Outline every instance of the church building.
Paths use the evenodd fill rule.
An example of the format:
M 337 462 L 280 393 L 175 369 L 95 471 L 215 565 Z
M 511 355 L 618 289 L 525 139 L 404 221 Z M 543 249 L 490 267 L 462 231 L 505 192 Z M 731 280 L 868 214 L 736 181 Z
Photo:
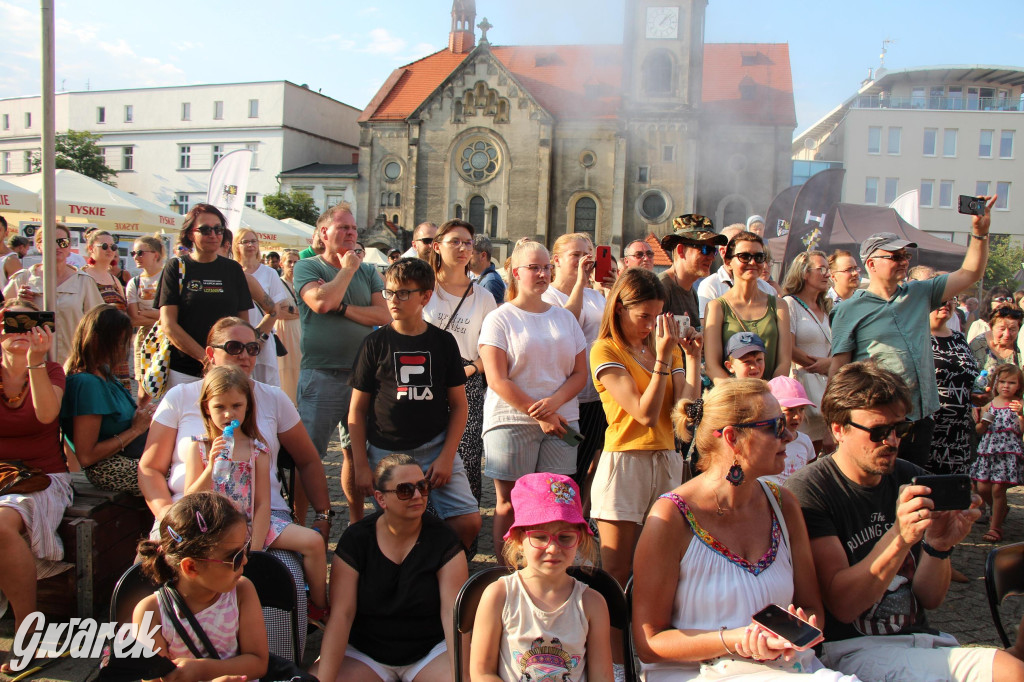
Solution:
M 395 70 L 360 116 L 358 219 L 367 244 L 397 245 L 397 225 L 409 231 L 419 222 L 462 218 L 493 240 L 499 262 L 518 238 L 529 237 L 550 245 L 561 233 L 591 233 L 595 244 L 612 244 L 616 254 L 633 239 L 668 233 L 675 215 L 694 211 L 711 216 L 718 228 L 765 211 L 776 193 L 791 183 L 791 142 L 796 120 L 787 44 L 704 44 L 705 0 L 626 0 L 622 45 L 503 46 L 490 44 L 486 17 L 477 23 L 475 0 L 453 0 L 448 47 Z

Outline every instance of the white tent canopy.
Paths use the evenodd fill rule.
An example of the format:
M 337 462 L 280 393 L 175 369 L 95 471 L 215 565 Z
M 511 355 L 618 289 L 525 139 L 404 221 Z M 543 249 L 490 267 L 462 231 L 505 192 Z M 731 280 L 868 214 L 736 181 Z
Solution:
M 7 212 L 25 212 L 34 213 L 39 211 L 39 197 L 36 193 L 0 179 L 0 213 Z
M 278 244 L 290 247 L 302 248 L 309 246 L 311 233 L 307 234 L 306 231 L 287 222 L 278 220 L 256 210 L 247 207 L 242 210 L 241 225 L 255 231 L 261 243 L 261 248 L 266 248 L 272 245 Z
M 286 218 L 281 221 L 290 225 L 301 231 L 307 235 L 307 237 L 311 239 L 316 229 L 315 226 L 306 223 L 293 218 Z

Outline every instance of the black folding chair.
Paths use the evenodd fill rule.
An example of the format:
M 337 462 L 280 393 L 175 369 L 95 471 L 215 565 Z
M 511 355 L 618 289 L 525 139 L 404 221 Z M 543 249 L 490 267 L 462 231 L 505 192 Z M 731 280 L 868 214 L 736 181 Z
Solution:
M 626 595 L 616 580 L 608 573 L 598 568 L 587 568 L 575 566 L 568 570 L 569 574 L 577 580 L 585 584 L 603 596 L 608 608 L 611 627 L 620 630 L 622 634 L 623 660 L 625 682 L 638 682 L 638 678 L 635 663 L 635 655 L 631 632 L 631 608 L 627 601 Z
M 110 605 L 109 621 L 114 623 L 121 624 L 128 624 L 132 623 L 133 612 L 137 604 L 144 598 L 154 593 L 160 587 L 143 573 L 141 564 L 134 564 L 125 571 L 118 581 L 114 589 Z
M 291 622 L 292 660 L 301 664 L 301 652 L 299 630 L 298 598 L 293 575 L 279 559 L 265 552 L 259 551 L 251 551 L 242 574 L 254 585 L 262 607 L 275 608 L 289 613 Z
M 471 576 L 461 588 L 456 598 L 453 611 L 454 631 L 455 682 L 463 682 L 462 663 L 463 653 L 462 638 L 472 632 L 478 606 L 483 592 L 490 584 L 511 573 L 509 567 L 497 566 L 484 569 Z
M 282 486 L 282 491 L 290 510 L 294 510 L 295 499 L 296 475 L 297 477 L 296 465 L 293 458 L 285 447 L 281 445 L 278 452 L 277 459 L 277 466 L 278 476 Z M 299 519 L 297 523 L 304 524 L 305 519 Z
M 1010 647 L 1011 643 L 1003 626 L 999 610 L 1006 597 L 1024 595 L 1024 541 L 993 549 L 987 557 L 985 569 L 985 581 L 987 596 L 995 627 L 1004 647 Z

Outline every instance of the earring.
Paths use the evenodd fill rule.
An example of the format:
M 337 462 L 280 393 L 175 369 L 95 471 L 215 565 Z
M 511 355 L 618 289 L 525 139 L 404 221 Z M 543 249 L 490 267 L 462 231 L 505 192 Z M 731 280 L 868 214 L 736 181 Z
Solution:
M 734 463 L 730 468 L 725 480 L 734 486 L 738 486 L 742 484 L 745 478 L 745 473 L 739 463 L 738 459 L 734 459 Z

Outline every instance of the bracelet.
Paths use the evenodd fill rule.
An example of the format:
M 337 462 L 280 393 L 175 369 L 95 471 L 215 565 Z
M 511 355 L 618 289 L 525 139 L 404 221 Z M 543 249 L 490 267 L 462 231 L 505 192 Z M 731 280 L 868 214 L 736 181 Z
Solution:
M 727 626 L 722 626 L 719 631 L 720 640 L 726 651 L 728 653 L 731 655 L 736 655 L 736 653 L 729 649 L 724 637 L 724 632 L 727 628 Z
M 27 366 L 27 369 L 45 369 L 46 367 L 46 363 L 45 361 L 36 365 L 31 365 Z
M 666 367 L 670 367 L 670 364 L 662 360 L 656 359 L 655 361 L 657 365 L 658 364 L 664 365 Z
M 314 522 L 319 521 L 326 521 L 330 523 L 332 518 L 335 514 L 334 509 L 329 509 L 325 511 L 318 511 L 315 513 Z
M 125 447 L 122 439 L 120 435 L 115 433 L 114 436 L 119 441 L 120 447 L 120 451 L 124 451 Z
M 342 317 L 346 317 L 346 316 L 348 305 L 347 303 L 342 303 L 341 308 L 340 306 L 339 312 Z
M 653 374 L 666 376 L 670 376 L 670 372 L 658 371 L 656 370 L 651 373 Z
M 938 559 L 948 559 L 953 552 L 954 547 L 950 547 L 949 549 L 944 551 L 938 550 L 927 543 L 926 541 L 922 540 L 922 549 L 927 554 Z
M 974 234 L 972 231 L 971 236 L 972 238 L 981 241 L 986 241 L 988 238 L 988 234 L 984 235 L 980 235 Z

